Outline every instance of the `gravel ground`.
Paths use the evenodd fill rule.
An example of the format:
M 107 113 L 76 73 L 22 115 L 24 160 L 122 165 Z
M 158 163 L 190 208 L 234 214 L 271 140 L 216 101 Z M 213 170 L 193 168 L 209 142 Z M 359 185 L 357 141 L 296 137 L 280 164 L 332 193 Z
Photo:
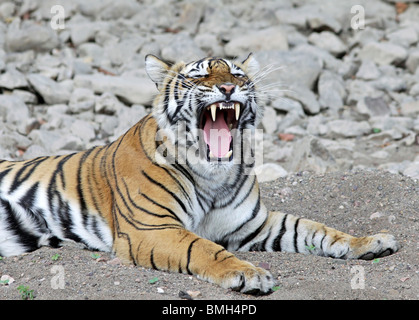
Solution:
M 279 289 L 267 296 L 257 297 L 240 294 L 199 280 L 195 277 L 181 274 L 170 273 L 123 265 L 108 253 L 87 251 L 69 243 L 59 249 L 45 248 L 20 256 L 0 259 L 1 274 L 14 278 L 14 283 L 0 285 L 0 298 L 5 299 L 20 299 L 19 285 L 25 286 L 34 293 L 34 300 L 53 299 L 112 299 L 142 299 L 146 300 L 181 299 L 183 292 L 187 292 L 198 300 L 215 300 L 222 299 L 235 300 L 328 299 L 419 299 L 419 250 L 418 233 L 419 183 L 407 177 L 378 171 L 360 171 L 348 173 L 330 173 L 323 175 L 313 175 L 305 172 L 262 184 L 262 192 L 266 206 L 322 222 L 356 236 L 384 232 L 393 233 L 403 246 L 400 252 L 387 257 L 370 261 L 349 261 L 298 254 L 257 252 L 237 253 L 239 257 L 269 269 L 278 280 Z M 64 287 L 60 288 L 60 275 L 63 275 Z

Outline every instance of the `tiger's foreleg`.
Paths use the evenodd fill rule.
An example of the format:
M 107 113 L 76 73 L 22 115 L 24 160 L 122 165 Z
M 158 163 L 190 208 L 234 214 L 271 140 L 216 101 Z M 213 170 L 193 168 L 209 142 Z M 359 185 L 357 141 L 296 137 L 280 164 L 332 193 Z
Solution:
M 254 238 L 252 242 L 239 250 L 256 250 L 279 251 L 303 253 L 343 259 L 363 259 L 368 260 L 389 255 L 399 250 L 400 246 L 392 235 L 386 234 L 379 234 L 358 238 L 316 222 L 280 212 L 269 212 L 268 218 L 258 236 Z
M 219 285 L 223 287 L 250 294 L 263 294 L 271 292 L 271 288 L 275 285 L 274 279 L 268 271 L 241 260 L 218 244 L 203 238 L 183 228 L 177 228 L 147 231 L 137 232 L 138 237 L 133 233 L 127 234 L 120 233 L 119 237 L 115 239 L 114 249 L 118 255 L 127 257 L 129 254 L 137 265 L 161 270 L 185 273 L 195 275 L 199 278 Z

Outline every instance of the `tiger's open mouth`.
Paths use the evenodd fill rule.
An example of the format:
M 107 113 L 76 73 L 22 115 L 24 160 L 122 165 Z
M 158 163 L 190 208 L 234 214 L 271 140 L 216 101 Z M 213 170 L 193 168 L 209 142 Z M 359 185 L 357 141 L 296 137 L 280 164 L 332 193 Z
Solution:
M 200 128 L 203 132 L 203 136 L 206 146 L 206 155 L 207 161 L 231 161 L 233 158 L 233 135 L 232 130 L 237 128 L 238 126 L 242 105 L 236 101 L 220 101 L 211 104 L 205 107 L 201 115 Z

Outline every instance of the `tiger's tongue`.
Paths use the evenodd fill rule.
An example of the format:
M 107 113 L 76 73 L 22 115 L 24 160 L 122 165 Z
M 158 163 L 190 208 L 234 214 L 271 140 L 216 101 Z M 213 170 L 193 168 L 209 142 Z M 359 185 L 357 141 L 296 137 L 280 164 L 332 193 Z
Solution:
M 222 115 L 218 115 L 215 122 L 212 121 L 211 117 L 208 113 L 206 116 L 207 117 L 206 122 L 204 128 L 204 139 L 213 155 L 221 159 L 230 149 L 230 144 L 232 137 L 229 128 Z

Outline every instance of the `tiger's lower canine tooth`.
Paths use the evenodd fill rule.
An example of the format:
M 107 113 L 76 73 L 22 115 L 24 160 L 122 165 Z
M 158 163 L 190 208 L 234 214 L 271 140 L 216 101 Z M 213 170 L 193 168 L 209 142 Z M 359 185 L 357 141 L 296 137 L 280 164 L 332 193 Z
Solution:
M 235 103 L 234 105 L 235 111 L 235 116 L 236 120 L 238 120 L 240 115 L 240 105 L 239 103 Z
M 216 104 L 212 104 L 211 107 L 211 113 L 213 122 L 217 121 L 216 120 L 216 111 L 217 107 Z
M 232 154 L 232 150 L 228 151 L 223 157 L 224 158 L 230 158 L 230 157 Z

